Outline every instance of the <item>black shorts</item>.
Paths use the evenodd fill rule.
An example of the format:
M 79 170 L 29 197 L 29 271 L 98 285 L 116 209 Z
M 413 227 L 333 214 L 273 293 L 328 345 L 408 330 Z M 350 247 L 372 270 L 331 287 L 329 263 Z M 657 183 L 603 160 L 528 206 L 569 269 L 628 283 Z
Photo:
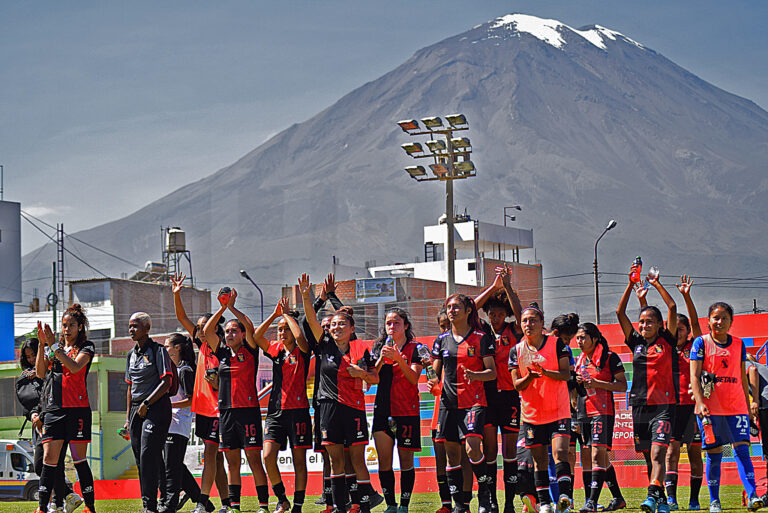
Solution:
M 635 443 L 635 452 L 641 452 L 649 451 L 652 444 L 668 446 L 672 429 L 672 414 L 673 405 L 657 405 L 653 406 L 632 406 L 633 427 Z
M 495 394 L 488 394 L 488 404 L 485 415 L 485 426 L 493 426 L 499 428 L 504 432 L 512 432 L 517 433 L 520 429 L 520 400 L 518 392 L 514 390 L 500 390 Z
M 533 456 L 529 448 L 518 446 L 516 455 L 517 457 L 518 473 L 523 472 L 534 472 L 534 461 Z
M 384 432 L 396 441 L 398 449 L 417 451 L 421 451 L 420 421 L 420 417 L 416 415 L 412 416 L 401 416 L 385 417 L 381 415 L 378 416 L 374 414 L 372 429 L 373 433 L 380 432 Z M 389 423 L 389 418 L 392 418 L 394 422 L 395 433 L 393 433 Z
M 585 443 L 584 430 L 580 431 L 581 427 L 581 423 L 577 423 L 573 418 L 571 421 L 571 431 L 570 436 L 569 447 L 576 447 L 578 441 L 579 447 L 584 447 L 588 445 Z
M 308 408 L 287 409 L 276 413 L 268 414 L 265 419 L 264 436 L 264 441 L 274 442 L 280 445 L 281 449 L 287 449 L 287 441 L 292 449 L 306 449 L 312 447 L 311 432 L 311 420 Z
M 42 443 L 49 442 L 55 440 L 63 440 L 73 443 L 89 443 L 91 439 L 92 410 L 88 407 L 72 407 L 50 412 L 45 412 L 44 417 L 43 433 L 41 439 Z
M 263 442 L 262 435 L 261 412 L 259 407 L 246 407 L 242 408 L 228 408 L 220 411 L 220 431 L 221 441 L 219 447 L 219 451 L 262 449 Z
M 212 417 L 196 414 L 195 419 L 195 434 L 206 443 L 220 444 L 219 421 L 219 417 Z
M 571 418 L 565 418 L 545 424 L 529 424 L 523 420 L 522 427 L 525 438 L 525 446 L 528 448 L 550 445 L 553 437 L 571 437 Z
M 368 444 L 369 435 L 366 416 L 365 412 L 340 403 L 327 401 L 319 401 L 315 414 L 315 421 L 319 424 L 320 436 L 322 445 L 342 444 L 348 447 L 354 445 Z
M 673 424 L 671 436 L 671 440 L 686 444 L 701 445 L 702 441 L 698 426 L 694 412 L 695 405 L 674 405 Z
M 615 415 L 596 415 L 581 422 L 582 436 L 585 447 L 598 446 L 605 447 L 610 451 L 612 448 L 612 442 L 615 423 Z
M 482 438 L 485 422 L 484 422 L 486 407 L 480 406 L 475 406 L 471 408 L 446 408 L 441 404 L 439 412 L 436 442 L 459 442 L 464 441 L 466 437 L 474 436 Z

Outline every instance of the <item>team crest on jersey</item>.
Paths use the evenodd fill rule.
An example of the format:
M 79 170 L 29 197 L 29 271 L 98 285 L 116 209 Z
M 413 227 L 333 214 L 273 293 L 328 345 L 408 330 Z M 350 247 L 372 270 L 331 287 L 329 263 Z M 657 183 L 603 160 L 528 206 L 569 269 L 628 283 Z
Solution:
M 727 364 L 729 363 L 727 358 L 726 357 L 722 357 L 721 359 L 721 363 L 723 368 L 728 368 L 729 365 Z
M 660 345 L 656 345 L 655 347 L 654 345 L 654 352 L 657 354 L 661 354 L 663 351 L 662 347 Z
M 297 359 L 295 355 L 289 355 L 288 359 L 287 360 L 290 365 L 294 365 L 297 363 Z
M 467 356 L 472 357 L 476 356 L 475 355 L 475 347 L 471 346 L 467 347 Z
M 507 336 L 502 336 L 499 339 L 499 343 L 500 341 L 501 345 L 506 346 L 510 345 L 510 342 Z
M 245 355 L 241 353 L 238 353 L 236 356 L 237 361 L 242 362 L 246 361 L 245 360 Z
M 534 434 L 532 427 L 527 429 L 527 434 L 528 438 L 533 438 Z

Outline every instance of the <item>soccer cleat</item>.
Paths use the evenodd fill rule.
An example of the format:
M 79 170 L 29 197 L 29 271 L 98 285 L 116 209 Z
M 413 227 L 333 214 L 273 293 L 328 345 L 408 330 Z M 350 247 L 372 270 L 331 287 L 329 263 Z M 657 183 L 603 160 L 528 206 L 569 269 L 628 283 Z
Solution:
M 270 513 L 267 507 L 261 506 L 257 509 L 257 513 Z
M 53 509 L 54 513 L 64 513 L 64 507 L 62 506 L 58 506 L 54 510 Z
M 348 513 L 360 513 L 361 509 L 359 504 L 352 504 L 348 509 Z
M 558 500 L 557 505 L 557 511 L 561 513 L 568 512 L 571 507 L 571 502 L 569 497 L 565 494 L 561 494 Z
M 714 500 L 710 502 L 710 506 L 709 509 L 710 513 L 722 513 L 722 508 L 719 500 Z
M 678 511 L 679 509 L 679 505 L 676 500 L 676 499 L 672 497 L 668 497 L 667 500 L 667 505 L 669 506 L 669 510 L 672 511 Z
M 241 513 L 240 507 L 238 506 L 230 506 L 228 509 L 228 513 Z
M 384 511 L 384 513 L 397 513 L 398 509 L 398 506 L 396 505 L 388 505 Z
M 748 511 L 753 512 L 763 507 L 763 502 L 761 498 L 754 495 L 748 499 L 746 507 Z
M 225 505 L 222 504 L 221 508 L 219 509 L 218 513 L 228 513 L 229 509 L 229 507 Z
M 658 501 L 657 506 L 657 513 L 670 513 L 670 507 L 665 500 L 662 499 Z
M 72 513 L 83 503 L 83 499 L 79 495 L 75 493 L 69 493 L 65 498 L 64 505 L 63 509 L 65 513 Z
M 317 505 L 326 505 L 325 498 L 323 494 L 321 494 L 314 504 Z
M 614 497 L 608 505 L 602 511 L 616 511 L 624 509 L 628 506 L 622 496 L 618 498 Z
M 198 503 L 192 512 L 193 513 L 208 513 L 204 504 L 200 503 Z
M 699 511 L 701 508 L 699 502 L 689 502 L 688 509 L 690 511 Z
M 640 505 L 640 509 L 645 513 L 656 513 L 657 507 L 657 500 L 651 497 L 647 497 Z
M 579 509 L 580 513 L 587 513 L 596 512 L 597 508 L 593 500 L 589 499 L 588 499 L 580 510 Z
M 396 512 L 399 513 L 408 513 L 408 506 L 401 505 L 397 508 Z
M 86 507 L 84 507 L 82 512 L 80 513 L 96 513 L 88 507 L 87 505 Z
M 325 509 L 320 513 L 333 513 L 334 509 L 335 508 L 331 505 L 326 505 Z
M 451 513 L 451 508 L 444 506 L 443 506 L 437 510 L 436 511 L 435 513 Z
M 283 502 L 278 504 L 277 509 L 276 507 L 275 513 L 287 513 L 291 510 L 291 506 L 289 501 L 285 501 Z
M 369 499 L 369 505 L 371 509 L 375 508 L 376 507 L 384 502 L 384 497 L 380 494 L 374 490 L 372 494 L 370 494 Z
M 554 509 L 552 504 L 550 503 L 545 503 L 547 504 L 542 504 L 539 509 L 539 513 L 554 513 Z
M 178 504 L 176 510 L 176 511 L 180 511 L 183 507 L 189 500 L 190 499 L 189 495 L 185 492 L 181 492 L 179 496 Z
M 528 513 L 537 513 L 537 501 L 535 496 L 530 494 L 526 495 L 522 496 L 521 500 L 522 500 L 524 506 L 523 508 L 523 512 Z

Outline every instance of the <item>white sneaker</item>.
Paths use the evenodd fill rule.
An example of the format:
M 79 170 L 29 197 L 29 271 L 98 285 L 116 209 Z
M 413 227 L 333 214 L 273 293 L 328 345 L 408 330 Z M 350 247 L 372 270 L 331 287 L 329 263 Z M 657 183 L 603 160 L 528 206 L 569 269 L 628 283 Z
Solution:
M 540 505 L 539 509 L 539 513 L 554 513 L 554 509 L 551 503 L 546 503 L 548 504 L 544 504 Z
M 207 513 L 207 511 L 204 505 L 200 503 L 198 503 L 194 509 L 192 513 Z
M 83 503 L 83 499 L 77 494 L 73 492 L 66 496 L 64 505 L 63 509 L 64 513 L 72 513 Z

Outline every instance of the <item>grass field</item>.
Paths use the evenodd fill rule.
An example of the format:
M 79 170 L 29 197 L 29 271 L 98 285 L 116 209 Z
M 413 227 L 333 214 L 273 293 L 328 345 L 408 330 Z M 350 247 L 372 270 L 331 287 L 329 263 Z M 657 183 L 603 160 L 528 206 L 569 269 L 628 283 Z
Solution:
M 97 513 L 140 513 L 142 508 L 140 500 L 97 500 Z M 409 511 L 411 513 L 433 513 L 440 505 L 437 494 L 414 494 Z M 724 510 L 732 510 L 747 511 L 741 504 L 741 494 L 742 488 L 738 486 L 723 486 L 721 490 L 721 502 Z M 646 490 L 639 488 L 624 489 L 624 494 L 629 507 L 624 511 L 629 513 L 640 512 L 638 506 L 646 496 Z M 6 513 L 34 513 L 36 506 L 34 502 L 1 502 L 0 507 L 0 512 Z M 242 511 L 256 512 L 258 505 L 255 497 L 244 497 L 241 507 Z M 313 505 L 316 497 L 307 497 L 303 511 L 307 513 L 319 513 L 323 507 Z M 689 492 L 688 487 L 681 487 L 678 496 L 682 509 L 687 508 Z M 708 512 L 709 495 L 705 485 L 700 495 L 700 500 L 704 513 Z M 584 498 L 583 490 L 575 490 L 577 508 L 583 504 Z M 601 502 L 605 504 L 610 501 L 610 493 L 604 489 Z M 374 513 L 383 513 L 384 505 L 374 508 Z M 477 503 L 475 499 L 472 503 L 471 511 L 476 512 Z M 194 506 L 187 504 L 184 509 L 185 513 L 192 510 Z M 522 505 L 517 501 L 516 505 L 517 511 L 521 511 Z M 270 509 L 274 511 L 275 501 L 273 497 Z M 503 492 L 499 491 L 499 498 L 503 503 Z M 219 505 L 218 500 L 213 498 L 215 505 Z

